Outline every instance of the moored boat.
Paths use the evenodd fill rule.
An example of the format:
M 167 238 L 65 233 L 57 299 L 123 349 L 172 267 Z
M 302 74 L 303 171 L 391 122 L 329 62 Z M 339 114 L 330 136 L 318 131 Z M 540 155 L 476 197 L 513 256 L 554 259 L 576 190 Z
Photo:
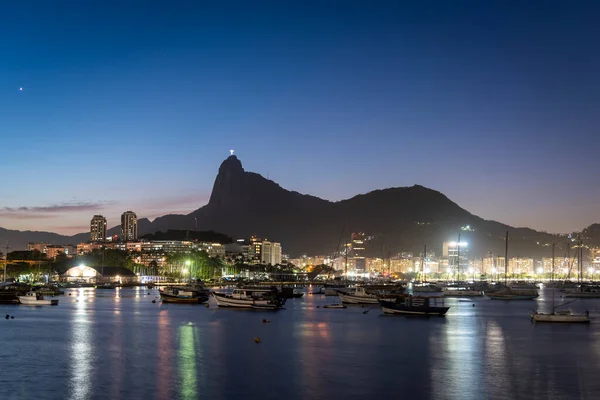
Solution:
M 284 306 L 286 299 L 280 296 L 276 288 L 235 288 L 231 294 L 212 292 L 213 297 L 219 307 L 240 308 L 253 309 L 251 308 L 268 309 L 276 310 Z
M 581 314 L 574 314 L 569 310 L 563 310 L 561 311 L 555 311 L 551 313 L 542 313 L 534 312 L 531 316 L 532 320 L 536 322 L 549 322 L 572 323 L 590 323 L 589 312 Z
M 364 287 L 358 287 L 354 289 L 344 292 L 338 290 L 338 295 L 341 301 L 346 304 L 378 304 L 380 300 L 389 301 L 394 301 L 396 297 L 395 295 L 376 294 L 368 293 Z
M 485 295 L 489 298 L 493 300 L 533 300 L 539 296 L 537 290 L 527 289 L 517 289 L 506 287 L 501 289 L 489 292 L 485 292 Z
M 323 307 L 323 308 L 340 309 L 347 308 L 347 306 L 343 304 L 329 304 L 324 306 Z
M 192 304 L 196 304 L 205 303 L 209 298 L 208 292 L 204 289 L 200 289 L 184 287 L 175 287 L 169 288 L 159 289 L 159 293 L 161 298 L 164 303 L 173 303 Z
M 483 296 L 483 291 L 471 288 L 465 287 L 445 287 L 443 290 L 443 295 L 446 297 L 478 297 Z
M 413 315 L 431 316 L 443 316 L 446 314 L 450 307 L 444 306 L 442 297 L 431 297 L 409 296 L 405 296 L 402 298 L 397 298 L 395 302 L 383 301 L 379 301 L 382 311 L 386 314 Z
M 32 292 L 28 292 L 23 296 L 18 296 L 19 302 L 24 305 L 58 305 L 58 299 L 45 299 L 43 295 L 39 293 Z

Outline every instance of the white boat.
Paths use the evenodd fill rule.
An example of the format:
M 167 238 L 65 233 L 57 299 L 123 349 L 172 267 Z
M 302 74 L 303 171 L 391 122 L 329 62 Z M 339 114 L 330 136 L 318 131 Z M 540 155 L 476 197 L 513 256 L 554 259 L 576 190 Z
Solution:
M 340 309 L 347 308 L 347 306 L 343 304 L 329 304 L 322 307 L 325 308 Z
M 443 289 L 443 297 L 478 297 L 483 296 L 483 292 L 481 290 L 477 290 L 464 288 L 451 288 L 447 287 Z
M 563 310 L 561 311 L 555 311 L 552 313 L 547 314 L 534 312 L 531 316 L 532 320 L 536 322 L 551 322 L 574 323 L 590 323 L 589 312 L 582 314 L 574 314 L 569 310 Z
M 591 285 L 582 285 L 578 288 L 572 289 L 568 289 L 563 292 L 565 297 L 574 298 L 600 298 L 600 287 Z
M 555 290 L 556 289 L 552 288 L 552 313 L 542 313 L 534 312 L 531 316 L 532 320 L 536 322 L 549 322 L 572 323 L 590 323 L 589 312 L 584 313 L 586 314 L 573 314 L 570 310 L 566 310 L 556 311 L 555 300 Z M 552 274 L 554 274 L 554 254 L 555 246 L 553 243 L 552 248 Z
M 277 309 L 282 307 L 285 302 L 285 299 L 280 297 L 276 289 L 266 288 L 262 289 L 254 288 L 236 288 L 229 294 L 214 292 L 212 294 L 219 307 L 243 308 Z
M 28 292 L 23 296 L 18 296 L 19 302 L 25 305 L 58 305 L 58 299 L 45 299 L 43 295 L 38 293 L 32 292 Z
M 351 304 L 379 304 L 379 300 L 388 301 L 395 301 L 395 296 L 383 296 L 367 293 L 364 287 L 358 287 L 354 289 L 346 292 L 338 291 L 338 295 L 342 303 Z

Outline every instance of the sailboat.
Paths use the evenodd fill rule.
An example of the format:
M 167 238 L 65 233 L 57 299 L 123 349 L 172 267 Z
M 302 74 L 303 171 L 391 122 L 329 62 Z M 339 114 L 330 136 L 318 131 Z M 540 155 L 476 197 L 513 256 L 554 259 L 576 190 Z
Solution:
M 574 314 L 569 310 L 565 310 L 557 311 L 555 304 L 555 288 L 552 288 L 552 313 L 547 314 L 545 313 L 534 312 L 531 317 L 534 322 L 557 322 L 586 323 L 590 323 L 589 312 L 587 311 L 583 314 Z M 555 258 L 554 256 L 555 244 L 552 245 L 552 277 L 554 277 L 554 264 Z M 558 307 L 566 305 L 564 304 Z
M 509 234 L 507 230 L 505 241 L 505 280 L 504 287 L 500 289 L 493 291 L 484 293 L 491 299 L 494 300 L 532 300 L 538 297 L 538 292 L 534 289 L 517 289 L 509 287 L 507 283 L 508 255 L 508 248 Z

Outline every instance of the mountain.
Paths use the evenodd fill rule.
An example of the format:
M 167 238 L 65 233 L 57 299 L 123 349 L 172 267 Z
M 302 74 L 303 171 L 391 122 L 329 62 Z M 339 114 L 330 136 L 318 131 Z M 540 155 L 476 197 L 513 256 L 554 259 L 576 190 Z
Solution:
M 490 251 L 495 255 L 504 255 L 504 231 L 510 230 L 509 256 L 546 256 L 550 254 L 549 243 L 564 242 L 565 238 L 526 228 L 515 228 L 493 221 L 485 220 L 468 212 L 439 192 L 418 185 L 377 190 L 345 200 L 334 202 L 288 190 L 256 173 L 245 171 L 240 160 L 232 155 L 223 161 L 219 169 L 208 204 L 186 215 L 165 215 L 154 220 L 140 219 L 138 225 L 139 235 L 170 230 L 193 230 L 221 232 L 234 238 L 248 237 L 254 235 L 282 243 L 284 252 L 293 256 L 304 254 L 331 254 L 337 251 L 339 242 L 349 241 L 352 232 L 364 232 L 369 238 L 367 249 L 368 255 L 382 257 L 402 251 L 421 252 L 424 245 L 437 254 L 441 254 L 443 241 L 457 240 L 460 233 L 462 241 L 469 241 L 470 257 L 481 257 Z M 13 247 L 25 246 L 28 241 L 41 241 L 68 243 L 77 243 L 88 239 L 88 232 L 70 237 L 44 232 L 3 231 L 9 234 L 0 234 L 0 239 L 8 239 Z M 118 234 L 119 227 L 110 229 L 108 234 Z
M 371 237 L 367 251 L 372 256 L 383 256 L 400 251 L 420 252 L 424 244 L 440 255 L 443 241 L 457 240 L 461 232 L 461 240 L 470 242 L 469 248 L 476 250 L 470 255 L 479 257 L 490 251 L 496 254 L 504 254 L 504 237 L 506 229 L 511 231 L 510 255 L 545 255 L 548 251 L 544 244 L 557 240 L 555 236 L 525 228 L 515 228 L 493 221 L 487 221 L 464 210 L 441 193 L 418 185 L 407 187 L 377 190 L 338 202 L 333 202 L 287 190 L 258 174 L 245 171 L 237 156 L 230 156 L 220 166 L 208 204 L 187 215 L 166 215 L 153 221 L 152 228 L 156 230 L 179 229 L 194 229 L 197 220 L 198 229 L 224 232 L 233 237 L 248 237 L 253 235 L 281 242 L 285 252 L 291 255 L 312 254 L 330 254 L 335 252 L 340 241 L 348 241 L 352 232 L 364 232 Z

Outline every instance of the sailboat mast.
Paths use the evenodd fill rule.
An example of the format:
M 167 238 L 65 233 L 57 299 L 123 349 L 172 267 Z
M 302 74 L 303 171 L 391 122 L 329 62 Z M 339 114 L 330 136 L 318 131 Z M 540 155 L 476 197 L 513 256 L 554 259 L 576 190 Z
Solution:
M 507 279 L 508 261 L 508 247 L 509 233 L 510 232 L 506 231 L 505 246 L 505 285 L 507 285 Z
M 425 244 L 424 246 L 424 251 L 422 261 L 423 280 L 425 283 L 426 279 L 426 263 L 425 261 L 427 249 Z
M 457 280 L 460 281 L 460 233 L 458 234 L 457 251 Z
M 552 272 L 551 277 L 552 275 L 552 281 L 554 281 L 554 277 L 555 257 L 555 243 L 553 243 L 552 246 Z M 553 312 L 554 314 L 554 310 L 555 306 L 554 307 L 555 301 L 555 289 L 553 285 L 552 287 L 552 306 Z

